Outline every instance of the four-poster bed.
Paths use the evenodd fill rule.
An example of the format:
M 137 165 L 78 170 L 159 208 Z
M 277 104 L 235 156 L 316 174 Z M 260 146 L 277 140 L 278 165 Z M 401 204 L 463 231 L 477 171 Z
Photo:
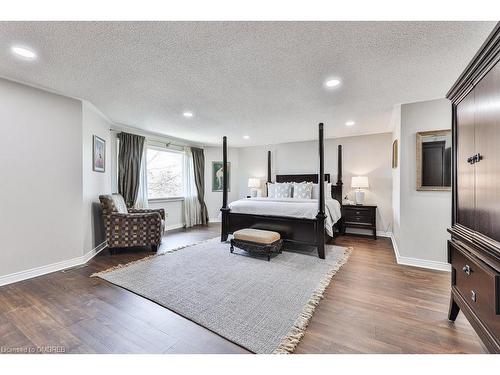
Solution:
M 279 232 L 285 242 L 316 247 L 320 258 L 325 259 L 325 243 L 329 237 L 325 230 L 325 220 L 330 219 L 325 211 L 325 183 L 318 183 L 321 181 L 330 183 L 330 175 L 324 173 L 324 146 L 323 123 L 320 123 L 318 135 L 319 173 L 315 174 L 276 175 L 276 182 L 293 182 L 297 183 L 306 182 L 317 183 L 319 188 L 319 196 L 317 200 L 317 211 L 313 217 L 299 217 L 276 215 L 234 212 L 229 208 L 227 200 L 227 138 L 223 136 L 223 204 L 221 210 L 222 215 L 221 236 L 221 241 L 227 241 L 228 235 L 237 230 L 246 228 L 265 229 Z M 339 230 L 340 216 L 340 209 L 342 202 L 342 146 L 338 145 L 338 166 L 337 183 L 332 185 L 329 194 L 338 202 L 339 212 L 335 225 Z M 271 152 L 268 150 L 268 184 L 272 182 L 271 169 Z

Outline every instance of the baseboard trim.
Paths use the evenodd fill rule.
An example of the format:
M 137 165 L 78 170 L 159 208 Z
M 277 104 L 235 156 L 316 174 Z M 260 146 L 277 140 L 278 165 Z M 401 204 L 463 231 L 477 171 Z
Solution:
M 87 253 L 82 257 L 83 263 L 81 264 L 86 263 L 107 247 L 107 241 L 104 241 L 93 249 Z
M 347 228 L 346 233 L 347 234 L 364 235 L 369 236 L 373 236 L 373 231 L 368 229 L 351 228 Z M 380 231 L 382 230 L 377 230 L 376 232 L 378 237 L 385 237 L 389 238 L 392 236 L 392 232 Z
M 428 269 L 442 271 L 451 272 L 451 267 L 449 263 L 422 259 L 410 257 L 405 257 L 400 255 L 396 240 L 392 232 L 390 236 L 396 259 L 396 262 L 401 265 L 411 266 L 415 267 Z
M 167 231 L 181 228 L 185 227 L 185 224 L 181 223 L 177 224 L 171 225 L 170 226 L 166 226 L 165 230 Z
M 82 256 L 54 263 L 7 275 L 0 276 L 0 286 L 6 285 L 44 275 L 79 266 L 86 263 L 107 247 L 106 240 L 93 249 Z
M 209 222 L 213 222 L 214 223 L 219 222 L 219 223 L 221 222 L 221 218 L 219 217 L 215 218 L 209 218 Z

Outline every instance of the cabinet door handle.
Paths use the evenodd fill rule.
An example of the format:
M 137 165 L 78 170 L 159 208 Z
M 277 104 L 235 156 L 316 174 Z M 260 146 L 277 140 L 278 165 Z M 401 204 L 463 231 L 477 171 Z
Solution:
M 464 270 L 462 271 L 468 275 L 472 274 L 471 273 L 471 269 L 469 265 L 465 265 L 462 270 Z
M 471 157 L 471 162 L 469 163 L 474 164 L 481 161 L 482 159 L 483 161 L 483 155 L 482 155 L 479 153 L 476 154 Z
M 470 164 L 472 164 L 473 159 L 474 158 L 470 157 L 468 159 L 467 157 L 467 162 Z

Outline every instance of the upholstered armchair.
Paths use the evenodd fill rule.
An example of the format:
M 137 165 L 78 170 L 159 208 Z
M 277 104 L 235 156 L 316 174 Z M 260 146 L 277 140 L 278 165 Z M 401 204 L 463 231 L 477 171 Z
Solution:
M 127 207 L 123 198 L 120 194 L 114 194 L 110 195 L 100 195 L 99 199 L 101 203 L 108 247 L 112 251 L 116 248 L 120 248 L 142 246 L 151 246 L 153 251 L 156 251 L 161 242 L 165 224 L 165 213 L 163 209 L 131 209 Z

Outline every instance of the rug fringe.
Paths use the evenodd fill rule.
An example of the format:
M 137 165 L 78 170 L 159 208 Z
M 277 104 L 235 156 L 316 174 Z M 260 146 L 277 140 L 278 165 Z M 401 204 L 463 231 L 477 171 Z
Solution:
M 329 285 L 333 277 L 338 271 L 347 261 L 353 249 L 352 247 L 348 247 L 340 259 L 325 276 L 320 282 L 318 287 L 314 292 L 288 334 L 282 340 L 278 347 L 274 350 L 273 354 L 288 354 L 293 353 L 300 341 L 303 337 L 314 312 L 320 301 L 324 296 L 325 290 Z
M 163 252 L 159 254 L 153 254 L 140 259 L 136 260 L 126 263 L 117 265 L 109 268 L 105 270 L 94 273 L 89 277 L 100 277 L 100 276 L 113 271 L 130 266 L 130 265 L 142 262 L 150 259 L 156 257 L 161 256 L 175 252 L 179 250 L 183 249 L 218 239 L 218 236 L 210 239 L 205 240 L 201 240 L 191 244 L 185 245 L 180 246 Z

